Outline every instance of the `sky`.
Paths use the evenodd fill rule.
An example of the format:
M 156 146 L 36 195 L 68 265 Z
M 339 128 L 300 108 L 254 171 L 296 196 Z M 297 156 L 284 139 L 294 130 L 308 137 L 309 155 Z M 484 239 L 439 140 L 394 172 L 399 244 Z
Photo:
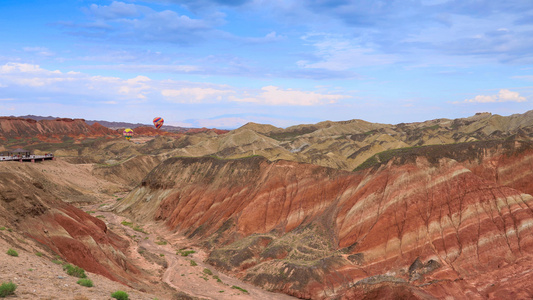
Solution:
M 527 0 L 165 0 L 87 1 L 83 0 L 0 0 L 0 116 L 40 115 L 150 124 L 154 117 L 163 117 L 167 126 L 236 128 L 250 121 L 282 127 L 300 124 L 357 119 L 388 124 L 422 121 L 439 118 L 464 118 L 479 112 L 490 112 L 504 116 L 533 110 L 533 1 Z

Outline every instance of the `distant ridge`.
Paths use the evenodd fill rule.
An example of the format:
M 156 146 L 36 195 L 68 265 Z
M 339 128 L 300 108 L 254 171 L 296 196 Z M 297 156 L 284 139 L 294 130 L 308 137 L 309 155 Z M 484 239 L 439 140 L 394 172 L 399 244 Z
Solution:
M 152 124 L 133 123 L 123 122 L 119 122 L 99 120 L 84 120 L 89 125 L 93 125 L 94 123 L 98 123 L 103 126 L 113 130 L 125 128 L 134 128 L 146 126 L 152 126 Z M 192 128 L 181 127 L 177 126 L 164 125 L 161 129 L 169 132 L 173 132 L 182 133 L 186 132 Z M 20 118 L 31 119 L 38 121 L 43 120 L 55 120 L 61 117 L 46 116 L 26 115 L 24 116 L 19 116 Z

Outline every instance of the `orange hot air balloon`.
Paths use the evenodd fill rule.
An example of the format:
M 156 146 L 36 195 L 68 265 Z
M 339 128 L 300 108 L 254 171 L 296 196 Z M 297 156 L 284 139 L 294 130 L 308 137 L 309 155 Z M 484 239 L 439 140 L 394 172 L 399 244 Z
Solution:
M 128 128 L 126 128 L 123 132 L 123 136 L 128 140 L 130 140 L 131 137 L 133 137 L 134 131 L 132 129 Z
M 154 127 L 155 125 L 156 129 L 160 129 L 163 125 L 164 121 L 164 119 L 160 117 L 157 117 L 153 119 Z

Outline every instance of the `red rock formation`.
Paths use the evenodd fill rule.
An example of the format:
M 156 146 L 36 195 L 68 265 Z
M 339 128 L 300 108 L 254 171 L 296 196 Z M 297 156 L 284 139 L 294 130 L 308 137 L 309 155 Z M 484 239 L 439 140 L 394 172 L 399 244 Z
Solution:
M 90 126 L 82 119 L 72 119 L 64 118 L 52 120 L 44 120 L 36 121 L 32 119 L 27 119 L 11 117 L 0 117 L 0 139 L 6 140 L 15 138 L 18 139 L 30 139 L 35 137 L 43 141 L 50 142 L 60 142 L 63 137 L 67 136 L 72 138 L 81 139 L 89 137 L 120 136 L 117 132 L 102 126 L 96 123 Z
M 146 276 L 130 262 L 124 253 L 128 246 L 127 241 L 115 234 L 107 228 L 104 222 L 62 201 L 55 195 L 50 192 L 53 183 L 46 181 L 43 175 L 36 173 L 26 173 L 17 167 L 4 169 L 0 174 L 0 224 L 8 224 L 19 232 L 36 240 L 67 261 L 83 268 L 88 271 L 103 275 L 110 279 L 132 286 L 143 287 L 143 280 Z M 17 166 L 16 163 L 4 162 L 3 165 Z
M 285 161 L 270 162 L 259 157 L 226 161 L 207 158 L 172 158 L 162 163 L 148 175 L 140 187 L 123 201 L 129 205 L 119 208 L 135 210 L 135 215 L 163 220 L 172 228 L 199 240 L 213 250 L 209 262 L 259 285 L 307 299 L 407 297 L 418 299 L 446 298 L 469 299 L 533 297 L 533 290 L 528 283 L 532 279 L 533 255 L 533 197 L 518 190 L 529 191 L 533 188 L 527 168 L 515 168 L 521 172 L 508 172 L 516 166 L 529 165 L 533 157 L 533 150 L 509 152 L 501 148 L 466 157 L 462 163 L 448 158 L 423 157 L 412 155 L 400 165 L 393 159 L 387 165 L 354 173 Z M 271 243 L 260 243 L 254 238 L 258 235 L 269 238 Z M 498 167 L 490 171 L 496 160 Z

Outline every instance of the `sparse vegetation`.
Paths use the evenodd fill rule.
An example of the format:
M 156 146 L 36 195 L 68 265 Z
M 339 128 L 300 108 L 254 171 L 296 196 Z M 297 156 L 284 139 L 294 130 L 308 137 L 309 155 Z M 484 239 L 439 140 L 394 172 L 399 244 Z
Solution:
M 55 264 L 63 264 L 63 261 L 58 259 L 53 260 L 51 262 Z
M 167 242 L 165 241 L 156 241 L 155 243 L 159 245 L 167 245 Z
M 176 255 L 180 255 L 185 257 L 189 255 L 190 254 L 192 254 L 196 252 L 193 250 L 183 250 L 181 249 L 176 252 Z
M 137 225 L 135 225 L 134 227 L 133 222 L 123 221 L 120 223 L 125 226 L 127 226 L 131 228 L 135 231 L 143 233 L 148 234 L 143 228 Z
M 204 268 L 203 273 L 207 274 L 208 275 L 213 275 L 212 271 L 210 269 Z
M 133 230 L 139 232 L 143 233 L 148 234 L 143 228 L 137 225 L 133 226 L 135 227 L 132 227 Z
M 248 292 L 247 290 L 237 286 L 233 285 L 231 288 L 239 290 L 245 293 L 249 293 Z
M 3 226 L 1 227 L 0 228 L 1 231 L 6 230 L 6 227 Z
M 39 257 L 42 257 L 43 255 L 44 254 L 40 252 L 36 252 L 35 255 Z
M 18 252 L 15 250 L 11 248 L 9 250 L 8 248 L 7 254 L 11 256 L 18 257 Z
M 12 282 L 8 282 L 6 283 L 2 283 L 2 285 L 0 285 L 0 297 L 3 298 L 10 295 L 13 295 L 17 287 L 17 285 Z
M 89 287 L 93 287 L 93 283 L 92 280 L 91 280 L 87 278 L 82 278 L 77 281 L 77 285 L 78 284 L 82 286 Z
M 123 291 L 119 290 L 111 294 L 111 297 L 116 299 L 119 300 L 129 300 L 129 297 L 127 293 Z
M 190 260 L 190 266 L 197 266 L 197 264 L 194 260 Z
M 84 269 L 77 266 L 74 266 L 70 264 L 67 264 L 63 266 L 63 269 L 66 271 L 68 275 L 80 278 L 86 278 L 85 270 Z

